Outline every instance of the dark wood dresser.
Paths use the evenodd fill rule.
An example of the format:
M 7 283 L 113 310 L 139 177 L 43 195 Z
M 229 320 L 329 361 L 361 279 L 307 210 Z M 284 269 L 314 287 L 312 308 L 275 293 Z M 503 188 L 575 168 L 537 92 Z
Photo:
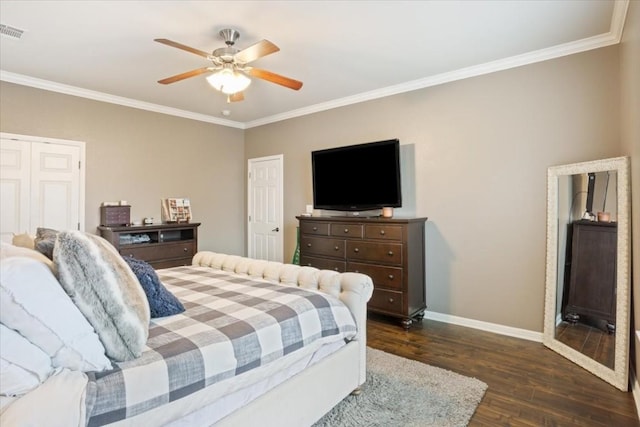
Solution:
M 181 223 L 179 224 L 158 224 L 139 226 L 118 226 L 112 227 L 102 226 L 98 227 L 100 235 L 107 240 L 124 256 L 129 256 L 146 261 L 157 269 L 186 265 L 190 265 L 198 247 L 197 236 L 197 229 L 201 223 Z
M 302 217 L 297 217 L 300 223 L 300 264 L 321 269 L 329 269 L 341 272 L 358 272 L 369 275 L 374 283 L 374 293 L 368 305 L 369 311 L 400 318 L 404 327 L 409 329 L 414 319 L 422 319 L 426 305 L 425 270 L 425 223 L 428 218 L 401 218 L 315 217 Z
M 572 235 L 571 239 L 570 272 L 568 290 L 565 286 L 566 302 L 563 312 L 563 317 L 567 320 L 574 322 L 580 320 L 582 316 L 586 317 L 585 321 L 589 322 L 604 323 L 611 333 L 615 330 L 616 314 L 616 271 L 617 249 L 617 223 L 581 220 L 573 223 L 571 229 Z

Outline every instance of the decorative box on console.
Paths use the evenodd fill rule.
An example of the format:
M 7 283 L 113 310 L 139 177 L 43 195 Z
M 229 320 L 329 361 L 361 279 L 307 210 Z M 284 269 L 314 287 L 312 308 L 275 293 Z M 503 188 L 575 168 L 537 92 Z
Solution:
M 131 205 L 120 205 L 118 206 L 101 206 L 100 208 L 101 216 L 100 221 L 100 225 L 105 226 L 125 226 L 130 224 L 130 213 Z

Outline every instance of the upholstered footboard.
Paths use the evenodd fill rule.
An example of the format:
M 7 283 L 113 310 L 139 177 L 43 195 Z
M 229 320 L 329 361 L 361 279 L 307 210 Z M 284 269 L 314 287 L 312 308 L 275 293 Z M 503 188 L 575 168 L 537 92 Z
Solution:
M 317 290 L 338 297 L 352 312 L 358 326 L 358 333 L 355 339 L 359 347 L 358 355 L 359 359 L 358 368 L 359 385 L 365 382 L 366 375 L 366 327 L 367 303 L 372 296 L 373 288 L 373 283 L 370 277 L 363 274 L 350 272 L 340 273 L 329 270 L 321 270 L 311 267 L 248 258 L 235 255 L 222 254 L 208 251 L 201 251 L 194 256 L 192 264 L 250 276 L 285 285 Z

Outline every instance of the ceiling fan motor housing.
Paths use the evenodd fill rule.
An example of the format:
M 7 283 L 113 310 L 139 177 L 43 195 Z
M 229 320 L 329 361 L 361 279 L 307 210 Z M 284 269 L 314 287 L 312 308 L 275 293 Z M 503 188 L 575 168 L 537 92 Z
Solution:
M 239 49 L 228 46 L 228 47 L 221 48 L 215 49 L 212 53 L 214 57 L 218 57 L 224 61 L 222 62 L 233 62 L 234 56 L 238 51 L 239 53 Z

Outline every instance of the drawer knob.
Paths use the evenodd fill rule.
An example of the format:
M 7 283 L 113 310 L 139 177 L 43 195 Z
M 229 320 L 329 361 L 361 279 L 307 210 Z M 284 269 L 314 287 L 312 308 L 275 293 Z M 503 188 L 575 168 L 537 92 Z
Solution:
M 394 275 L 393 274 L 389 274 L 388 277 L 391 281 L 392 280 L 394 279 Z
M 391 256 L 393 256 L 394 252 L 393 254 L 393 251 L 388 251 L 388 255 Z
M 183 250 L 184 252 L 188 252 L 188 248 L 185 247 Z
M 349 231 L 348 227 L 347 229 L 346 227 L 344 230 L 344 233 L 348 233 Z
M 394 301 L 394 299 L 393 298 L 389 298 L 389 303 L 393 303 Z
M 385 231 L 384 230 L 380 230 L 380 235 L 385 235 Z
M 339 246 L 335 246 L 334 249 L 334 250 L 338 251 L 340 249 Z
M 337 271 L 338 271 L 338 267 L 335 267 L 334 270 Z
M 314 226 L 312 229 L 313 231 L 317 231 L 318 229 L 318 228 Z
M 312 246 L 311 243 L 307 243 L 307 247 L 310 248 Z
M 358 253 L 359 252 L 359 248 L 354 248 L 354 252 Z

